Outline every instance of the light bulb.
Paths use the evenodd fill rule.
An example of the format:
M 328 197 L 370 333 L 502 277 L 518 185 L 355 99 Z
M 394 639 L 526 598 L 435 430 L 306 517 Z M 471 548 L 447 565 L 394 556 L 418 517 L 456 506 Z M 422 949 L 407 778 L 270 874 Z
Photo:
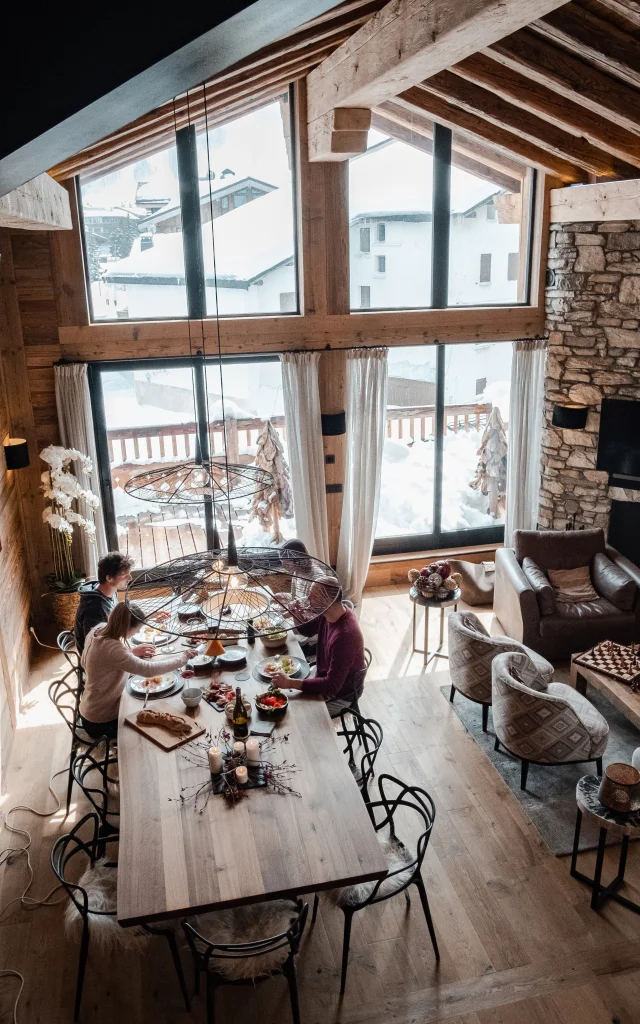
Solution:
M 210 475 L 204 467 L 196 467 L 191 471 L 190 487 L 194 488 L 207 486 L 210 482 Z

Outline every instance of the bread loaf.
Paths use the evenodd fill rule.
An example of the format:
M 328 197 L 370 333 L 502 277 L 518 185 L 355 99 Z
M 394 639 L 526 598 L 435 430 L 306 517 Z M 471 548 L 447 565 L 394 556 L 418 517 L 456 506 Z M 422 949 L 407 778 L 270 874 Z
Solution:
M 137 713 L 136 721 L 138 725 L 145 726 L 157 726 L 165 729 L 171 733 L 180 736 L 185 736 L 191 732 L 191 724 L 181 716 L 159 711 L 152 709 L 144 709 Z

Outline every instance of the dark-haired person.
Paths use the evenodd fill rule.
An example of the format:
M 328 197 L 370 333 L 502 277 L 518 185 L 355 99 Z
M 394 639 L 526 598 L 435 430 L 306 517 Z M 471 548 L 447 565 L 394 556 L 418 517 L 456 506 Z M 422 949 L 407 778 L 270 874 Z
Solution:
M 140 627 L 145 615 L 137 605 L 119 602 L 109 616 L 107 622 L 94 626 L 87 636 L 81 660 L 85 673 L 85 685 L 80 701 L 80 713 L 84 729 L 93 739 L 104 735 L 115 738 L 117 731 L 118 708 L 128 675 L 133 674 L 149 678 L 169 672 L 184 666 L 191 655 L 188 651 L 162 658 L 145 659 L 138 657 L 128 645 L 129 639 Z
M 110 552 L 99 560 L 98 567 L 98 582 L 91 582 L 84 584 L 79 588 L 80 600 L 76 614 L 74 630 L 78 652 L 82 653 L 87 635 L 95 625 L 106 622 L 111 612 L 118 603 L 118 591 L 124 589 L 131 579 L 132 559 L 118 552 Z M 139 655 L 145 653 L 140 650 Z
M 309 605 L 312 611 L 316 608 L 320 614 L 315 620 L 296 625 L 297 632 L 307 636 L 318 634 L 316 674 L 312 677 L 299 681 L 290 678 L 283 673 L 277 673 L 273 678 L 273 684 L 282 688 L 299 689 L 304 693 L 321 695 L 327 703 L 329 713 L 334 717 L 343 708 L 351 704 L 355 696 L 360 697 L 363 691 L 365 666 L 363 637 L 355 613 L 343 603 L 342 590 L 336 587 L 336 581 L 328 577 L 320 578 L 312 585 L 309 597 Z

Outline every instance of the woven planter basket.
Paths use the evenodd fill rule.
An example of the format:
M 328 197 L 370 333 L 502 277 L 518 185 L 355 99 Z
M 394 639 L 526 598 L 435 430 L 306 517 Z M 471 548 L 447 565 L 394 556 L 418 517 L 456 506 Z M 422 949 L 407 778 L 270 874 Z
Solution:
M 53 592 L 52 590 L 51 595 L 54 618 L 59 631 L 66 630 L 73 630 L 75 622 L 76 611 L 80 600 L 80 595 L 78 591 L 64 592 Z

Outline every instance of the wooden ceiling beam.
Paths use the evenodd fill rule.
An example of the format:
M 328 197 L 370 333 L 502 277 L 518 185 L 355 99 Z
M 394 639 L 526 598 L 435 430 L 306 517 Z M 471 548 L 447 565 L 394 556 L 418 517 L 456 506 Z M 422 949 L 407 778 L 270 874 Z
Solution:
M 638 135 L 616 125 L 609 120 L 530 78 L 494 60 L 490 52 L 475 54 L 449 69 L 455 74 L 468 81 L 488 89 L 499 96 L 537 114 L 548 122 L 584 138 L 622 160 L 640 167 L 640 139 Z
M 609 73 L 622 78 L 635 87 L 640 87 L 640 40 L 632 27 L 627 33 L 610 22 L 572 3 L 568 3 L 560 10 L 553 11 L 531 25 L 535 31 L 565 47 L 582 58 L 586 57 Z
M 336 108 L 372 108 L 447 67 L 560 6 L 562 0 L 458 0 L 454 3 L 426 3 L 422 0 L 392 0 L 308 75 L 307 87 L 310 161 L 333 158 L 330 124 L 325 117 Z
M 584 169 L 542 149 L 528 140 L 479 117 L 426 90 L 424 86 L 416 86 L 404 91 L 398 98 L 399 101 L 424 111 L 435 120 L 455 131 L 461 131 L 478 137 L 493 146 L 518 156 L 528 163 L 544 170 L 564 182 L 585 182 L 588 176 Z
M 72 228 L 71 208 L 67 191 L 45 172 L 12 191 L 0 197 L 0 228 L 41 230 L 68 230 Z
M 632 132 L 640 133 L 640 92 L 627 84 L 604 73 L 596 67 L 553 44 L 528 28 L 508 36 L 493 44 L 487 51 L 489 56 L 510 68 L 576 102 Z
M 493 92 L 463 79 L 447 70 L 431 77 L 422 85 L 427 91 L 453 103 L 469 113 L 476 114 L 497 127 L 507 130 L 570 163 L 575 163 L 599 177 L 609 178 L 634 177 L 637 173 L 637 168 L 592 145 L 581 137 L 570 134 L 524 108 L 504 100 Z
M 372 114 L 371 127 L 388 136 L 402 142 L 428 154 L 432 154 L 433 150 L 432 136 L 420 133 L 413 128 L 393 120 L 374 110 Z M 488 181 L 509 192 L 519 193 L 521 189 L 521 181 L 503 174 L 494 168 L 466 156 L 453 148 L 452 153 L 452 165 L 471 174 L 480 179 Z
M 599 0 L 599 5 L 605 8 L 618 16 L 622 17 L 636 27 L 640 29 L 640 2 L 637 0 Z

